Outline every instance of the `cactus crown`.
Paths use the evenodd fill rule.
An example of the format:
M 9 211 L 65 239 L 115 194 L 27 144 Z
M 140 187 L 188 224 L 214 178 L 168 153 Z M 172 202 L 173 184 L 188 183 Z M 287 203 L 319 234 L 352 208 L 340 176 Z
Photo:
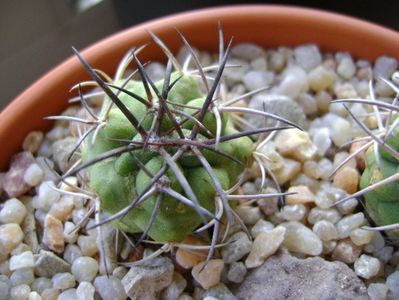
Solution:
M 140 233 L 139 243 L 147 236 L 158 242 L 172 243 L 181 241 L 190 234 L 213 229 L 208 259 L 212 256 L 219 239 L 221 224 L 229 225 L 235 218 L 247 230 L 230 204 L 234 200 L 263 198 L 269 196 L 277 196 L 283 199 L 284 193 L 269 195 L 262 194 L 247 196 L 232 195 L 242 181 L 245 172 L 255 160 L 260 166 L 264 178 L 267 171 L 262 157 L 257 157 L 256 149 L 263 146 L 272 132 L 295 126 L 291 122 L 267 112 L 233 106 L 238 101 L 265 89 L 260 89 L 227 101 L 223 96 L 222 74 L 226 65 L 231 45 L 231 39 L 225 51 L 223 33 L 219 27 L 219 65 L 203 68 L 195 52 L 180 32 L 182 40 L 191 53 L 183 68 L 161 40 L 151 33 L 153 39 L 167 55 L 167 65 L 164 79 L 156 82 L 151 79 L 137 56 L 143 47 L 128 52 L 118 67 L 114 80 L 99 71 L 93 69 L 83 57 L 74 49 L 75 53 L 94 81 L 81 83 L 73 87 L 79 91 L 79 99 L 87 111 L 88 119 L 66 118 L 72 121 L 83 123 L 86 127 L 75 149 L 81 148 L 81 162 L 64 174 L 64 178 L 87 168 L 90 190 L 95 192 L 93 198 L 99 208 L 107 213 L 108 218 L 97 222 L 96 226 L 111 222 L 125 233 Z M 234 112 L 253 113 L 278 120 L 276 127 L 238 130 L 234 120 Z M 99 114 L 95 114 L 88 105 L 81 89 L 86 85 L 100 87 L 105 97 Z M 129 76 L 125 77 L 126 68 L 133 61 L 138 69 Z M 195 70 L 188 69 L 190 59 L 194 60 Z M 254 135 L 260 137 L 257 143 L 249 137 Z M 132 80 L 137 74 L 140 80 Z

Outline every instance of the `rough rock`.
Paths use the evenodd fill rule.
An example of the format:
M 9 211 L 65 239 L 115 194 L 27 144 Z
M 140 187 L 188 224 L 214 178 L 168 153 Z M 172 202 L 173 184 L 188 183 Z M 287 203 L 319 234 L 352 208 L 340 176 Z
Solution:
M 316 299 L 320 300 L 335 299 L 368 299 L 367 293 L 367 289 L 364 284 L 348 266 L 340 262 L 328 262 L 319 257 L 303 259 L 299 259 L 286 253 L 281 253 L 271 257 L 261 266 L 249 272 L 243 282 L 238 285 L 231 286 L 233 292 L 238 299 L 271 299 L 275 300 L 282 299 Z
M 250 102 L 249 107 L 254 109 L 261 110 L 277 115 L 293 122 L 301 127 L 306 127 L 306 116 L 303 110 L 294 100 L 287 96 L 281 95 L 272 95 L 260 95 L 253 97 Z M 251 114 L 247 114 L 247 119 L 249 119 L 252 124 L 257 127 L 263 127 L 274 126 L 277 121 L 273 119 L 269 118 L 265 119 L 265 117 Z
M 240 231 L 234 234 L 226 241 L 227 245 L 222 248 L 221 252 L 223 259 L 226 263 L 231 263 L 237 261 L 247 254 L 251 251 L 252 243 L 245 232 Z
M 55 160 L 56 165 L 63 173 L 67 171 L 79 158 L 79 156 L 75 152 L 69 160 L 68 159 L 75 146 L 77 142 L 77 139 L 73 137 L 68 137 L 63 139 L 62 139 L 55 142 L 52 146 L 53 156 Z
M 57 273 L 70 272 L 71 268 L 70 264 L 65 261 L 53 253 L 49 251 L 41 250 L 39 254 L 35 255 L 35 264 L 34 271 L 37 276 L 51 278 Z
M 163 291 L 161 296 L 161 300 L 173 300 L 178 299 L 179 295 L 183 292 L 187 285 L 187 281 L 186 280 L 180 273 L 174 272 L 173 276 L 173 280 L 171 284 Z
M 24 180 L 24 175 L 29 166 L 35 162 L 33 155 L 30 152 L 26 151 L 17 154 L 11 159 L 11 163 L 10 168 L 2 180 L 2 186 L 4 190 L 8 195 L 10 197 L 17 197 L 22 195 L 29 191 L 31 188 Z
M 161 291 L 166 287 L 170 285 L 173 279 L 173 273 L 174 269 L 172 261 L 168 258 L 164 257 L 157 257 L 159 258 L 152 259 L 139 265 L 132 266 L 127 274 L 122 278 L 122 283 L 128 296 L 132 299 L 157 299 Z M 146 298 L 141 297 L 146 294 Z
M 197 300 L 204 299 L 208 297 L 212 299 L 211 297 L 215 298 L 219 300 L 237 300 L 237 297 L 235 297 L 226 285 L 222 283 L 219 283 L 218 285 L 214 287 L 207 290 L 204 290 L 200 288 L 196 288 L 194 292 L 194 299 Z M 253 298 L 251 299 L 255 299 L 257 298 Z M 264 298 L 260 298 L 258 299 L 262 299 Z

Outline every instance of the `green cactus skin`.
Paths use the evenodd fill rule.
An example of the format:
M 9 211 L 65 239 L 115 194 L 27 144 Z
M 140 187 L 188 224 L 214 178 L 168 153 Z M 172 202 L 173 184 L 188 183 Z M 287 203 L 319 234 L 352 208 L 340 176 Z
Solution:
M 139 149 L 106 159 L 89 168 L 90 186 L 99 196 L 102 209 L 109 215 L 116 214 L 131 203 L 134 198 L 150 183 L 151 179 L 147 173 L 138 165 L 138 160 L 151 174 L 156 174 L 166 163 L 156 147 L 149 146 L 145 149 Z M 151 238 L 159 242 L 174 242 L 181 241 L 193 232 L 201 224 L 202 219 L 195 209 L 180 202 L 168 195 L 162 194 L 160 205 L 156 213 L 156 217 L 148 233 Z M 237 139 L 221 142 L 217 149 L 239 160 L 243 166 L 227 157 L 203 148 L 202 153 L 211 166 L 223 189 L 227 189 L 236 183 L 238 176 L 244 171 L 243 165 L 247 166 L 252 165 L 252 156 L 253 142 L 249 137 L 242 137 Z M 142 142 L 141 136 L 117 107 L 113 105 L 106 119 L 106 125 L 99 132 L 93 145 L 88 137 L 82 148 L 82 160 L 86 162 L 107 151 L 126 145 L 121 139 Z M 212 179 L 197 157 L 187 152 L 176 162 L 202 207 L 213 213 L 215 212 L 214 200 L 216 193 Z M 192 107 L 201 108 L 204 103 L 205 97 L 195 79 L 187 75 L 182 76 L 177 71 L 171 74 L 171 81 L 181 77 L 169 92 L 167 98 L 173 108 L 182 110 L 187 114 L 193 115 L 198 111 Z M 113 222 L 122 231 L 133 233 L 144 232 L 147 228 L 155 208 L 159 193 L 155 192 L 151 197 L 119 219 Z M 142 125 L 144 129 L 149 130 L 154 121 L 155 115 L 150 108 L 121 91 L 118 97 Z M 208 110 L 202 123 L 209 130 L 200 129 L 195 141 L 199 141 L 209 138 L 209 132 L 215 135 L 216 131 L 216 117 Z M 170 138 L 181 139 L 173 129 L 172 122 L 168 117 L 163 116 L 160 136 Z M 163 177 L 172 189 L 186 196 L 175 174 L 169 169 Z M 146 99 L 147 96 L 142 82 L 131 80 L 124 88 Z M 228 115 L 223 112 L 222 117 L 222 136 L 232 134 L 237 132 Z M 195 126 L 193 121 L 187 120 L 182 126 L 183 134 L 188 137 Z M 106 97 L 104 101 L 101 114 L 104 115 L 111 101 Z M 165 150 L 172 155 L 178 150 L 179 146 L 169 147 L 165 146 Z M 162 90 L 163 81 L 156 82 L 157 89 Z M 176 121 L 183 120 L 182 116 L 175 114 Z M 186 104 L 191 107 L 180 108 L 177 104 Z M 115 85 L 121 86 L 123 82 L 116 82 Z
M 364 195 L 367 211 L 378 226 L 382 226 L 399 223 L 399 183 L 393 182 L 380 187 Z M 399 162 L 389 154 L 381 151 L 379 164 L 377 164 L 373 148 L 371 146 L 366 152 L 366 167 L 361 177 L 360 184 L 360 188 L 363 189 L 391 176 L 399 172 Z M 399 139 L 398 131 L 393 136 L 389 138 L 389 143 L 395 150 L 399 150 L 399 148 L 394 147 Z M 399 232 L 396 230 L 388 232 L 393 240 L 399 241 Z M 397 141 L 393 141 L 394 138 Z

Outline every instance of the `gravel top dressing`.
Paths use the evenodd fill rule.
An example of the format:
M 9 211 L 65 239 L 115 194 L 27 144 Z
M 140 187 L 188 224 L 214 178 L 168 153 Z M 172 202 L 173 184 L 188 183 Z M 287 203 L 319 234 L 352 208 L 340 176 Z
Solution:
M 213 219 L 212 226 L 198 233 L 193 231 L 202 226 L 201 215 L 193 214 L 193 230 L 179 223 L 181 230 L 191 230 L 182 242 L 158 241 L 166 236 L 153 229 L 144 237 L 139 231 L 121 230 L 129 221 L 103 222 L 114 213 L 111 208 L 101 213 L 97 193 L 87 189 L 94 174 L 85 169 L 71 176 L 64 176 L 81 162 L 83 150 L 76 147 L 91 124 L 84 122 L 69 122 L 71 118 L 94 121 L 102 109 L 104 93 L 92 84 L 74 89 L 87 91 L 84 102 L 78 96 L 72 99 L 70 106 L 49 132 L 34 131 L 27 136 L 22 146 L 23 151 L 15 155 L 8 171 L 0 175 L 0 299 L 80 299 L 122 300 L 127 299 L 361 299 L 399 299 L 399 250 L 395 232 L 369 231 L 375 220 L 365 209 L 362 196 L 339 201 L 359 191 L 363 172 L 367 167 L 366 149 L 374 144 L 364 127 L 378 134 L 388 118 L 395 120 L 395 114 L 358 101 L 331 104 L 334 99 L 375 99 L 391 105 L 398 92 L 398 61 L 390 57 L 380 56 L 374 63 L 354 58 L 348 53 L 322 53 L 317 45 L 309 44 L 291 48 L 265 49 L 253 44 L 233 44 L 217 91 L 223 101 L 233 100 L 231 105 L 220 106 L 226 113 L 232 106 L 230 119 L 240 130 L 284 126 L 284 122 L 249 112 L 255 110 L 275 114 L 299 126 L 271 132 L 258 132 L 251 136 L 255 147 L 251 164 L 244 173 L 236 177 L 240 184 L 234 187 L 234 193 L 228 194 L 234 216 L 231 221 Z M 185 47 L 175 56 L 185 70 L 197 70 L 199 63 L 203 66 L 217 66 L 221 61 L 217 54 L 197 51 L 198 61 L 192 60 L 189 48 Z M 163 79 L 171 66 L 152 62 L 143 66 L 149 78 L 155 82 Z M 211 87 L 218 68 L 209 67 L 204 74 L 193 72 L 204 91 Z M 217 206 L 223 201 L 218 198 L 208 208 L 199 198 L 205 214 L 212 206 L 216 215 L 224 210 Z M 212 245 L 212 232 L 217 226 L 221 232 Z M 139 177 L 149 181 L 153 175 L 144 166 L 145 176 Z M 200 190 L 212 185 L 210 181 L 199 181 Z M 193 203 L 187 215 L 197 209 Z M 114 93 L 124 93 L 113 86 Z M 191 120 L 192 126 L 204 129 Z M 114 191 L 111 197 L 122 197 Z M 209 87 L 202 80 L 206 75 Z M 194 203 L 182 196 L 182 201 Z M 170 239 L 180 236 L 178 231 Z

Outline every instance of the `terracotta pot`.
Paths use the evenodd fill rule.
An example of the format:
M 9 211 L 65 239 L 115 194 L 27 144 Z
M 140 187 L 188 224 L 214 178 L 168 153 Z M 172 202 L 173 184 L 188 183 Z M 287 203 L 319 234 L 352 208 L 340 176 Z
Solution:
M 303 43 L 317 43 L 323 51 L 349 51 L 356 57 L 372 60 L 383 54 L 399 58 L 399 33 L 373 24 L 349 17 L 316 10 L 282 6 L 251 5 L 249 6 L 235 6 L 201 10 L 170 16 L 136 26 L 121 32 L 99 42 L 83 51 L 83 54 L 93 66 L 112 74 L 117 64 L 126 51 L 130 48 L 151 42 L 147 30 L 153 31 L 163 39 L 172 51 L 176 51 L 182 44 L 174 28 L 179 28 L 193 46 L 207 50 L 217 50 L 217 22 L 221 20 L 226 38 L 234 36 L 234 42 L 254 42 L 264 47 L 281 46 L 279 45 L 293 46 Z M 52 126 L 51 122 L 42 119 L 45 116 L 57 114 L 67 106 L 67 100 L 70 96 L 69 89 L 76 83 L 89 77 L 76 58 L 70 58 L 41 78 L 15 99 L 0 115 L 0 171 L 5 169 L 12 154 L 19 151 L 23 140 L 28 132 L 38 129 L 44 130 Z M 160 60 L 163 56 L 153 42 L 140 56 L 142 60 Z

